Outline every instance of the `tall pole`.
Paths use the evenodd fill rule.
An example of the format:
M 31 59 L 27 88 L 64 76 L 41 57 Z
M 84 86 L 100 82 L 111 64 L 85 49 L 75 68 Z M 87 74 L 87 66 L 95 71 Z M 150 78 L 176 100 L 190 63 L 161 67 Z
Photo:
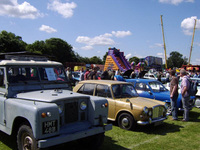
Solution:
M 162 31 L 163 39 L 164 46 L 165 58 L 165 67 L 167 70 L 167 61 L 166 48 L 165 42 L 164 31 L 162 17 L 162 15 L 160 16 L 161 20 Z
M 195 20 L 193 32 L 192 43 L 191 44 L 190 53 L 188 65 L 190 65 L 191 56 L 192 52 L 193 44 L 195 31 L 196 25 L 196 18 Z

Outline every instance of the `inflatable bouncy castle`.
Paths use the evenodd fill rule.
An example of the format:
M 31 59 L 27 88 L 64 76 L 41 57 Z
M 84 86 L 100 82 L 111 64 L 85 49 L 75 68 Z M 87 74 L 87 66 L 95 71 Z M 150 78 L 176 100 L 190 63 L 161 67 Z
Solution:
M 120 52 L 120 49 L 113 48 L 109 48 L 108 50 L 108 54 L 106 58 L 105 66 L 104 67 L 104 71 L 107 70 L 111 69 L 112 70 L 120 70 L 124 72 L 127 70 L 131 69 L 131 66 L 127 60 L 124 55 L 124 52 Z

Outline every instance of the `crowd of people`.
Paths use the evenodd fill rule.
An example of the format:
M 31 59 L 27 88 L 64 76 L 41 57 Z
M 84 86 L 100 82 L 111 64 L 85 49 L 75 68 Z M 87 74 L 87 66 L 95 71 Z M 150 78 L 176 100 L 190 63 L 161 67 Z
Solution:
M 124 81 L 124 79 L 120 76 L 123 76 L 123 72 L 122 71 L 118 69 L 119 70 L 113 70 L 109 69 L 104 71 L 100 71 L 98 67 L 95 67 L 92 69 L 87 68 L 85 71 L 82 67 L 79 71 L 78 70 L 80 78 L 79 81 L 86 80 L 100 80 L 98 79 L 107 80 L 115 80 Z M 167 83 L 170 82 L 171 79 L 170 72 L 175 70 L 172 70 L 170 71 L 161 72 L 163 71 L 157 71 L 155 75 L 157 78 L 157 80 L 161 82 L 161 78 L 165 78 L 165 82 Z M 127 77 L 130 78 L 143 78 L 144 74 L 140 71 L 136 70 L 132 70 L 131 74 Z M 195 78 L 200 78 L 200 72 L 193 72 L 187 71 L 187 76 Z M 70 67 L 67 67 L 66 69 L 66 73 L 69 80 L 73 79 L 72 78 L 72 72 Z M 180 78 L 180 72 L 177 72 L 175 71 L 175 76 L 179 78 L 178 79 Z
M 80 71 L 79 69 L 79 81 L 86 80 L 100 80 L 98 79 L 107 80 L 118 80 L 116 79 L 120 80 L 120 76 L 122 76 L 122 72 L 119 70 L 115 71 L 113 70 L 99 71 L 97 67 L 95 67 L 92 69 L 87 68 L 85 71 L 82 67 Z M 67 67 L 66 70 L 66 74 L 69 80 L 72 80 L 72 72 L 70 67 Z M 122 81 L 122 78 L 121 79 Z
M 177 115 L 178 108 L 176 106 L 178 95 L 178 87 L 180 77 L 181 79 L 181 86 L 180 84 L 181 93 L 180 93 L 182 97 L 182 103 L 184 111 L 183 116 L 183 120 L 181 121 L 185 122 L 189 121 L 189 115 L 190 107 L 189 109 L 190 103 L 190 97 L 189 90 L 191 85 L 190 80 L 189 78 L 191 77 L 196 78 L 200 78 L 200 76 L 199 72 L 194 72 L 196 73 L 191 72 L 187 72 L 185 69 L 181 69 L 179 73 L 177 75 L 176 72 L 174 70 L 170 71 L 171 80 L 170 83 L 170 95 L 172 111 L 172 120 L 178 120 L 178 113 Z

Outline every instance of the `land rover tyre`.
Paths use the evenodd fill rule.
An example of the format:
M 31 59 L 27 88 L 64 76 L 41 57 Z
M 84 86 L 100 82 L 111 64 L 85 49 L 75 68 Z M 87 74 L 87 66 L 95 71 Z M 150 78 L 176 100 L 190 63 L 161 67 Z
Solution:
M 33 135 L 33 133 L 31 127 L 27 125 L 22 125 L 19 129 L 17 135 L 17 142 L 18 150 L 39 150 L 39 148 L 37 148 L 37 142 Z
M 118 120 L 118 126 L 123 129 L 128 130 L 134 130 L 136 126 L 136 122 L 132 115 L 131 115 L 128 113 L 123 113 L 119 115 Z

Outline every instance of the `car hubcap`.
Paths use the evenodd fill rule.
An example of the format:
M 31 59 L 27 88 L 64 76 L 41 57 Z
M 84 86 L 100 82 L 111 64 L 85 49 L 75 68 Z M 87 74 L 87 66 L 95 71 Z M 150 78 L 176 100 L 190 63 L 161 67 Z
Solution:
M 128 118 L 123 118 L 122 121 L 122 126 L 127 127 L 129 125 L 129 121 Z
M 24 140 L 23 149 L 26 150 L 31 150 L 32 145 L 33 143 L 32 138 L 28 136 L 26 136 Z

